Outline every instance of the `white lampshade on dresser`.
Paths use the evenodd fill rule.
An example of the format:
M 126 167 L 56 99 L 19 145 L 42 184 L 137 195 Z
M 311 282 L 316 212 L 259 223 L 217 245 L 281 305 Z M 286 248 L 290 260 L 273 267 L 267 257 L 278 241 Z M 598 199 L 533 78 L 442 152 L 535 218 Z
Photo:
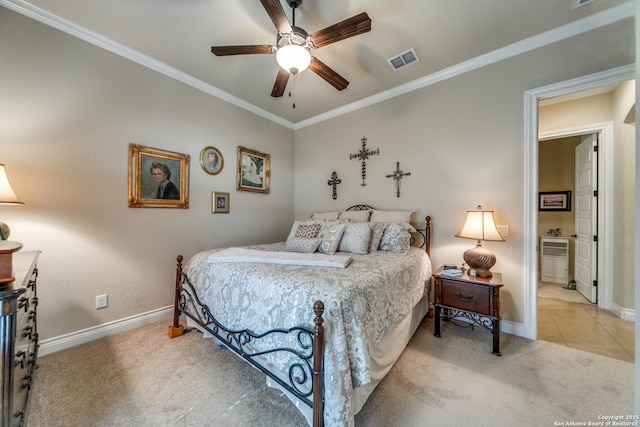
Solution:
M 10 233 L 10 229 L 7 224 L 0 222 L 0 285 L 11 282 L 15 280 L 13 273 L 12 260 L 13 253 L 21 249 L 22 243 L 7 240 Z M 18 197 L 13 190 L 9 182 L 4 164 L 0 164 L 0 205 L 22 205 L 24 204 Z

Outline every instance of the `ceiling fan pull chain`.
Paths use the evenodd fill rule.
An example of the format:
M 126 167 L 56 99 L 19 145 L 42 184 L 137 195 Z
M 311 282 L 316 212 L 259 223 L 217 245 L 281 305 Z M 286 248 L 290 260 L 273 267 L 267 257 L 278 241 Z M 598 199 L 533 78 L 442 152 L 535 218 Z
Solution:
M 293 103 L 292 104 L 292 108 L 294 109 L 296 108 L 295 99 L 295 86 L 296 74 L 291 74 L 292 78 L 291 79 L 291 88 L 289 93 L 289 97 L 292 98 Z

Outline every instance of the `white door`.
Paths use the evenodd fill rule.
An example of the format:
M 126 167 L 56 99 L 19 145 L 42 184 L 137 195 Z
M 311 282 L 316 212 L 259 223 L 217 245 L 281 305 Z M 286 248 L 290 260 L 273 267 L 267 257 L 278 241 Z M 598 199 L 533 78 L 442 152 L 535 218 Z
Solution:
M 593 303 L 597 303 L 597 288 L 596 284 L 597 276 L 597 197 L 595 193 L 597 189 L 597 142 L 597 134 L 587 135 L 581 144 L 575 148 L 575 232 L 575 249 L 574 278 L 576 282 L 576 289 Z

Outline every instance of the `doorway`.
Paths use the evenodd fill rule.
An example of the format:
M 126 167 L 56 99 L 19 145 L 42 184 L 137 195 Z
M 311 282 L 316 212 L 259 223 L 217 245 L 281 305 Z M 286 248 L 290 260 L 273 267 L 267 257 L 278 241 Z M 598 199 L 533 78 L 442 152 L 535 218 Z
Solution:
M 525 291 L 524 336 L 533 340 L 537 339 L 537 319 L 538 239 L 539 233 L 537 223 L 538 191 L 538 144 L 539 136 L 538 121 L 539 117 L 538 108 L 538 101 L 595 88 L 599 86 L 618 83 L 635 78 L 634 66 L 630 65 L 587 76 L 543 87 L 525 92 L 525 158 L 524 167 L 525 189 L 525 228 L 524 232 L 525 248 L 524 273 Z M 612 229 L 612 191 L 605 189 L 598 206 L 598 214 L 604 229 L 599 231 L 602 236 L 599 242 L 598 268 L 598 277 L 601 283 L 611 283 L 613 266 Z M 611 126 L 604 124 L 602 128 L 602 138 L 611 138 L 612 134 Z M 603 295 L 598 304 L 611 304 L 612 295 Z M 604 150 L 611 149 L 611 144 L 605 144 L 604 140 L 600 142 Z M 612 154 L 604 152 L 602 158 L 613 158 Z M 612 180 L 604 180 L 605 186 L 613 186 Z M 599 173 L 610 173 L 604 166 Z M 566 128 L 566 132 L 579 130 Z

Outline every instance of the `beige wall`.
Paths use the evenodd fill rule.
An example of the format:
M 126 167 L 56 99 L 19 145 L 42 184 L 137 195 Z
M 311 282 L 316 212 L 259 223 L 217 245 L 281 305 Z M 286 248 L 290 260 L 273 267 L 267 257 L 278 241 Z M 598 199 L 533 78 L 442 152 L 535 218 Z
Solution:
M 601 32 L 584 34 L 432 85 L 330 120 L 296 130 L 296 158 L 295 217 L 302 217 L 316 210 L 340 208 L 357 203 L 367 203 L 380 208 L 409 208 L 417 210 L 418 222 L 427 214 L 434 216 L 435 235 L 432 258 L 435 266 L 448 262 L 460 262 L 464 251 L 474 243 L 453 237 L 464 221 L 466 210 L 473 209 L 479 204 L 494 211 L 498 223 L 510 225 L 510 234 L 504 243 L 488 242 L 484 245 L 496 253 L 497 263 L 493 270 L 502 272 L 505 285 L 502 291 L 502 315 L 507 325 L 523 325 L 525 306 L 524 271 L 524 178 L 523 96 L 527 90 L 634 62 L 632 49 L 621 49 L 634 36 L 622 35 L 613 48 L 600 42 Z M 380 150 L 380 154 L 367 161 L 367 187 L 360 186 L 360 165 L 348 155 L 357 152 L 362 136 L 368 137 L 368 147 Z M 396 160 L 411 176 L 403 179 L 401 198 L 396 198 L 392 179 L 385 178 L 395 167 Z M 342 179 L 337 200 L 332 200 L 327 180 L 334 169 Z M 582 46 L 592 46 L 590 55 L 581 56 L 579 61 L 570 53 Z M 613 31 L 610 25 L 603 32 Z
M 293 131 L 256 116 L 122 58 L 0 7 L 0 162 L 5 163 L 14 189 L 26 204 L 22 206 L 3 206 L 0 219 L 12 227 L 11 239 L 23 242 L 25 250 L 41 249 L 39 321 L 41 340 L 172 305 L 176 255 L 182 254 L 187 258 L 199 250 L 220 246 L 281 240 L 288 233 L 293 217 Z M 127 200 L 127 162 L 129 142 L 191 155 L 190 209 L 129 209 Z M 243 145 L 272 155 L 271 195 L 236 192 L 236 146 Z M 199 152 L 208 144 L 218 147 L 226 160 L 222 173 L 212 177 L 199 167 Z M 211 191 L 230 192 L 230 215 L 211 214 Z M 95 295 L 109 294 L 109 308 L 95 310 Z

